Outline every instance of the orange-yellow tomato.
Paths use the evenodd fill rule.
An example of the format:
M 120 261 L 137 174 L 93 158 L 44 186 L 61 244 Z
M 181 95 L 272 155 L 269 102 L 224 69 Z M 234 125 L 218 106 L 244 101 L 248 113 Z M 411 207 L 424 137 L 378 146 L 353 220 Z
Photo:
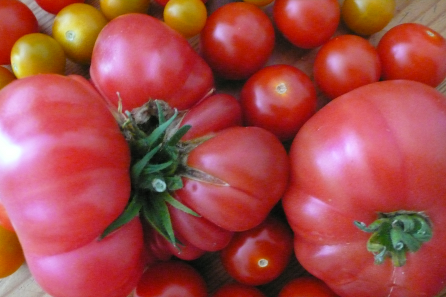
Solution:
M 41 33 L 32 33 L 23 36 L 16 41 L 11 50 L 11 67 L 13 72 L 17 78 L 21 78 L 42 73 L 52 73 L 63 74 L 65 73 L 66 59 L 65 53 L 59 43 L 55 39 L 48 35 Z
M 99 5 L 100 3 L 100 9 L 107 19 L 111 20 L 118 16 L 129 13 L 147 13 L 150 6 L 150 0 L 100 0 Z
M 12 72 L 6 68 L 1 66 L 0 67 L 0 90 L 4 87 L 11 82 L 16 79 L 16 78 Z
M 103 13 L 91 5 L 83 3 L 76 3 L 64 7 L 55 17 L 52 29 L 53 36 L 62 46 L 68 58 L 78 63 L 85 64 L 90 64 L 93 49 L 96 39 L 103 27 L 107 24 L 108 20 Z
M 391 20 L 393 18 L 395 11 L 395 0 L 345 0 L 341 8 L 341 15 L 344 22 L 352 31 L 360 35 L 370 35 L 382 30 Z
M 207 18 L 207 10 L 205 5 L 202 0 L 169 0 L 165 6 L 163 14 L 164 20 L 167 25 L 175 30 L 180 33 L 187 38 L 189 38 L 200 33 L 204 26 L 206 22 Z
M 14 273 L 25 261 L 22 248 L 15 232 L 6 229 L 0 225 L 0 278 L 6 277 Z

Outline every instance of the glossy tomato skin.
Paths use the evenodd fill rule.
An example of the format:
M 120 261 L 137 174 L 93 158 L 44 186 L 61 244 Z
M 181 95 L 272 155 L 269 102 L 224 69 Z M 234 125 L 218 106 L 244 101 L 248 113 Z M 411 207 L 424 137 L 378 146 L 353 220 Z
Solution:
M 56 1 L 52 0 L 36 0 L 36 3 L 43 9 L 48 12 L 52 14 L 56 14 L 65 7 L 71 4 L 76 3 L 83 3 L 86 1 L 84 0 L 60 0 Z
M 283 141 L 288 140 L 293 138 L 301 126 L 313 115 L 316 110 L 317 104 L 317 96 L 315 87 L 312 81 L 304 72 L 293 66 L 283 64 L 268 66 L 263 68 L 250 77 L 244 85 L 240 93 L 240 100 L 244 116 L 244 121 L 246 125 L 261 127 L 270 131 Z
M 100 0 L 99 3 L 101 12 L 105 15 L 108 20 L 110 20 L 127 13 L 147 13 L 150 6 L 151 0 L 130 0 L 126 1 L 112 0 Z
M 185 262 L 176 260 L 171 260 L 164 262 L 159 262 L 149 265 L 138 284 L 135 291 L 135 297 L 171 297 L 175 296 L 194 297 L 207 297 L 207 286 L 204 279 L 195 268 Z
M 359 36 L 353 35 L 342 35 L 333 38 L 322 46 L 317 53 L 313 66 L 313 71 L 314 79 L 321 90 L 331 99 L 333 99 L 358 87 L 378 81 L 381 75 L 381 64 L 379 56 L 374 46 L 367 40 Z
M 396 5 L 395 0 L 386 0 L 382 1 L 368 0 L 346 0 L 342 3 L 341 12 L 342 21 L 347 25 L 347 27 L 357 34 L 362 35 L 370 35 L 380 31 L 391 21 L 395 13 L 395 9 Z
M 10 52 L 15 42 L 22 36 L 26 34 L 38 32 L 38 23 L 37 19 L 29 7 L 20 1 L 16 0 L 4 0 L 0 6 L 0 29 L 0 39 L 2 43 L 0 50 L 0 65 L 10 65 Z
M 257 288 L 256 287 L 238 283 L 228 283 L 223 285 L 219 288 L 217 290 L 212 296 L 213 297 L 225 297 L 229 296 L 234 297 L 265 297 L 265 295 Z
M 282 144 L 275 135 L 264 129 L 257 127 L 230 127 L 217 133 L 211 138 L 202 143 L 190 152 L 187 157 L 187 166 L 206 173 L 218 181 L 206 182 L 190 178 L 183 178 L 183 188 L 175 192 L 183 202 L 206 219 L 226 230 L 233 231 L 243 231 L 254 227 L 261 223 L 280 199 L 288 184 L 289 162 L 286 152 Z M 241 215 L 247 213 L 251 215 Z
M 235 233 L 228 245 L 220 251 L 220 258 L 224 268 L 236 281 L 245 284 L 255 286 L 266 284 L 274 280 L 284 271 L 290 260 L 293 253 L 293 234 L 286 222 L 272 216 L 268 216 L 262 223 L 255 227 L 246 231 Z
M 239 80 L 247 78 L 265 65 L 273 50 L 275 41 L 275 35 L 272 23 L 268 16 L 259 8 L 253 4 L 242 2 L 232 2 L 221 6 L 210 15 L 200 35 L 200 41 L 201 53 L 206 61 L 218 76 L 224 79 Z
M 42 287 L 53 296 L 90 296 L 96 294 L 106 296 L 126 296 L 136 284 L 135 280 L 142 274 L 143 262 L 143 239 L 141 223 L 137 220 L 100 241 L 98 239 L 106 227 L 119 216 L 126 206 L 130 192 L 130 181 L 128 172 L 130 157 L 128 146 L 115 120 L 101 97 L 86 79 L 79 76 L 69 77 L 52 74 L 41 74 L 14 81 L 0 92 L 0 108 L 2 115 L 0 122 L 0 164 L 1 170 L 0 197 L 22 245 L 31 272 Z
M 316 297 L 338 297 L 323 281 L 311 276 L 303 276 L 292 280 L 285 284 L 279 293 L 278 297 L 309 297 L 307 296 Z
M 273 18 L 276 25 L 280 32 L 293 44 L 298 47 L 308 49 L 318 47 L 330 39 L 335 32 L 340 22 L 340 6 L 337 0 L 275 0 L 273 8 Z
M 421 24 L 411 23 L 405 23 L 396 26 L 387 31 L 380 40 L 377 46 L 377 50 L 382 64 L 382 79 L 386 80 L 393 79 L 409 79 L 422 82 L 434 87 L 438 86 L 446 77 L 446 63 L 444 62 L 446 58 L 446 40 L 442 35 L 430 28 Z
M 108 100 L 117 108 L 119 99 L 117 92 L 122 99 L 123 110 L 130 110 L 146 103 L 150 98 L 163 100 L 173 107 L 180 109 L 188 109 L 207 95 L 213 88 L 213 78 L 212 71 L 191 47 L 186 39 L 159 20 L 145 14 L 128 14 L 118 18 L 114 19 L 101 31 L 94 47 L 90 71 L 92 81 L 99 91 Z
M 283 206 L 289 222 L 295 233 L 295 253 L 300 263 L 313 275 L 323 280 L 340 296 L 435 296 L 445 287 L 446 267 L 442 264 L 446 259 L 445 251 L 437 249 L 446 239 L 446 232 L 441 228 L 446 222 L 444 211 L 446 207 L 444 177 L 446 173 L 446 139 L 442 137 L 446 132 L 446 99 L 443 94 L 424 84 L 412 81 L 394 80 L 366 85 L 333 100 L 312 117 L 300 130 L 291 147 L 290 156 L 292 167 L 290 185 L 283 199 Z M 373 255 L 366 250 L 366 243 L 370 235 L 358 229 L 353 223 L 356 219 L 367 224 L 377 219 L 376 212 L 391 212 L 399 210 L 422 211 L 429 217 L 434 231 L 432 239 L 422 245 L 419 251 L 407 254 L 407 264 L 396 268 L 388 258 L 381 266 L 374 263 Z

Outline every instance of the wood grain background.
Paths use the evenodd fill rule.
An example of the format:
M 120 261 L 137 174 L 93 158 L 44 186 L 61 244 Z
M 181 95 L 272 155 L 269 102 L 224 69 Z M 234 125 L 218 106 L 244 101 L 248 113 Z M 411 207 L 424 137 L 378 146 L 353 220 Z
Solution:
M 446 37 L 446 0 L 396 0 L 397 5 L 395 17 L 384 30 L 370 37 L 370 43 L 376 45 L 382 35 L 390 28 L 400 23 L 415 22 L 429 26 Z M 0 297 L 51 297 L 42 290 L 32 277 L 25 263 L 18 271 L 11 276 L 0 280 Z M 317 49 L 311 50 L 298 49 L 279 36 L 277 36 L 277 47 L 267 64 L 273 64 L 284 63 L 296 66 L 311 76 L 311 68 Z M 197 260 L 190 263 L 204 275 L 211 293 L 224 283 L 232 281 L 230 277 L 224 272 L 219 262 L 218 254 L 210 253 Z M 283 284 L 296 277 L 307 273 L 303 269 L 294 258 L 285 271 L 275 282 L 259 287 L 268 297 L 276 297 Z M 54 16 L 45 12 L 37 6 L 34 0 L 21 0 L 31 8 L 38 18 L 41 32 L 51 34 L 51 28 Z M 217 82 L 217 87 L 237 96 L 238 91 L 242 85 L 242 82 Z M 80 66 L 68 61 L 66 74 L 75 73 L 88 77 L 88 67 Z M 211 11 L 230 0 L 208 0 L 208 9 Z M 160 17 L 162 9 L 154 3 L 148 13 Z M 198 37 L 190 38 L 190 42 L 194 48 L 198 49 Z M 446 79 L 437 89 L 446 95 Z M 350 33 L 341 24 L 336 34 Z M 88 0 L 85 2 L 98 7 L 99 0 Z M 319 101 L 322 106 L 327 100 L 319 92 Z M 266 13 L 271 15 L 271 6 L 265 8 Z M 420 271 L 420 277 L 424 274 Z M 343 0 L 338 0 L 341 4 Z M 446 297 L 446 293 L 441 296 Z

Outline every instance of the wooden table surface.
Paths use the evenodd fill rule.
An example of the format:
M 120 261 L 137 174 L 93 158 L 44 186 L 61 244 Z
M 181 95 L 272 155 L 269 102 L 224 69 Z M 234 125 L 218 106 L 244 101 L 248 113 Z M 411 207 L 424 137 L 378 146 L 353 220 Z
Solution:
M 415 22 L 429 26 L 446 37 L 446 0 L 397 0 L 396 15 L 385 29 L 369 38 L 372 44 L 376 45 L 382 35 L 390 28 L 400 23 Z M 33 279 L 25 263 L 18 271 L 9 277 L 0 280 L 0 297 L 52 297 L 43 291 Z M 268 63 L 269 64 L 287 63 L 296 66 L 311 76 L 311 67 L 317 49 L 303 51 L 292 46 L 279 37 L 280 47 L 276 49 Z M 208 285 L 209 291 L 212 292 L 221 285 L 232 280 L 222 269 L 216 253 L 210 253 L 190 263 L 204 275 Z M 275 297 L 283 284 L 293 278 L 306 273 L 294 258 L 284 273 L 275 281 L 259 288 L 269 297 Z M 54 16 L 46 13 L 38 7 L 34 0 L 20 0 L 31 8 L 39 20 L 40 31 L 51 34 L 51 27 Z M 75 73 L 88 76 L 88 69 L 69 62 L 67 66 L 67 73 Z M 219 85 L 236 95 L 241 83 L 225 84 Z M 231 2 L 227 0 L 208 0 L 208 6 L 210 11 L 224 2 Z M 160 8 L 153 4 L 149 12 L 156 15 L 160 15 Z M 446 94 L 446 79 L 438 88 L 442 93 Z M 349 33 L 341 24 L 337 34 Z M 86 2 L 98 7 L 98 0 L 87 0 Z M 197 46 L 198 39 L 193 37 L 190 41 L 193 46 Z M 271 15 L 271 7 L 266 7 L 265 11 Z M 319 98 L 323 103 L 325 99 L 320 93 Z M 344 0 L 339 0 L 341 4 Z

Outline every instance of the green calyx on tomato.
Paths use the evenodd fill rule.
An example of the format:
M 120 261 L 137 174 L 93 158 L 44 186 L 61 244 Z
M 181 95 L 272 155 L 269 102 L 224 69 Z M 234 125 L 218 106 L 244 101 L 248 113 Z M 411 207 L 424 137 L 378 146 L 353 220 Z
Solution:
M 355 224 L 361 231 L 372 233 L 367 243 L 367 249 L 375 255 L 375 263 L 380 264 L 384 262 L 387 257 L 390 257 L 394 266 L 398 267 L 403 266 L 406 262 L 406 252 L 417 252 L 423 243 L 429 241 L 432 237 L 432 227 L 429 218 L 421 212 L 401 211 L 387 213 L 379 213 L 379 218 L 368 226 L 365 223 L 356 221 Z
M 132 161 L 130 172 L 132 183 L 132 193 L 129 203 L 123 213 L 103 232 L 102 237 L 106 236 L 110 233 L 128 222 L 141 213 L 151 226 L 175 246 L 179 243 L 175 237 L 169 212 L 168 205 L 172 206 L 194 216 L 199 216 L 198 214 L 174 198 L 170 193 L 183 187 L 182 176 L 193 178 L 214 183 L 225 183 L 213 177 L 186 166 L 184 161 L 190 151 L 208 139 L 208 137 L 182 142 L 180 140 L 192 126 L 187 125 L 179 127 L 181 116 L 177 110 L 172 108 L 162 100 L 151 100 L 142 106 L 124 114 L 119 111 L 120 117 L 121 129 L 131 149 Z

